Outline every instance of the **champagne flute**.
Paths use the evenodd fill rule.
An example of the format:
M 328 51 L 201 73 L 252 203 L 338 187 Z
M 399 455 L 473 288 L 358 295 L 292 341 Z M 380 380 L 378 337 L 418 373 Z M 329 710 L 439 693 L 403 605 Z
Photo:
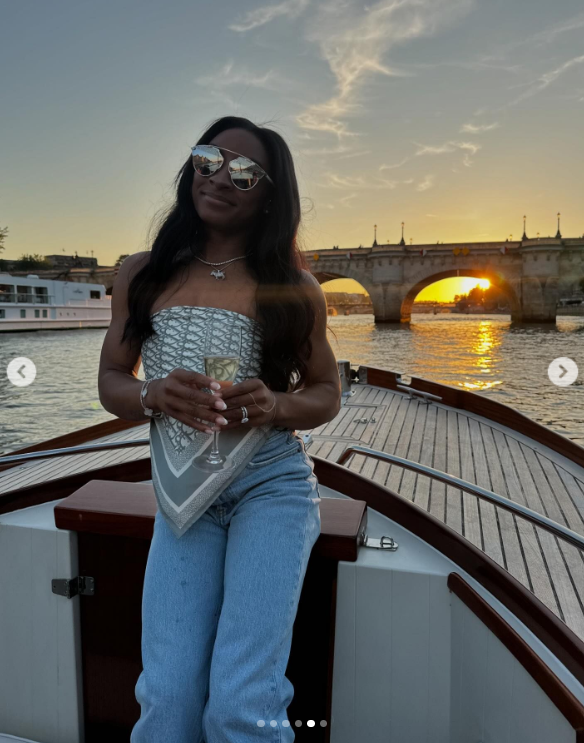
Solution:
M 231 386 L 236 378 L 240 362 L 240 355 L 210 354 L 204 356 L 205 370 L 206 375 L 217 380 L 222 388 Z M 193 460 L 193 466 L 207 472 L 215 472 L 228 470 L 233 468 L 233 461 L 221 455 L 218 446 L 219 429 L 213 431 L 213 441 L 211 450 L 208 455 L 201 454 Z M 240 338 L 240 353 L 241 351 L 241 336 Z

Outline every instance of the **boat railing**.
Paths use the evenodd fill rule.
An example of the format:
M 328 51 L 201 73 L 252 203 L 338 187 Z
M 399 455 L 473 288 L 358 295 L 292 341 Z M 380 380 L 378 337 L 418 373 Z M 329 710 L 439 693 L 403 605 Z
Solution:
M 0 468 L 6 464 L 17 464 L 47 458 L 80 454 L 104 450 L 108 450 L 126 448 L 137 446 L 148 446 L 150 442 L 149 438 L 142 438 L 138 439 L 114 442 L 109 441 L 86 444 L 81 444 L 76 446 L 45 450 L 14 455 L 0 455 Z
M 353 445 L 346 448 L 337 460 L 337 464 L 344 465 L 353 455 L 361 455 L 402 467 L 459 489 L 506 510 L 529 521 L 535 525 L 561 538 L 580 549 L 584 551 L 584 537 L 534 510 L 515 502 L 510 499 L 452 475 L 417 462 L 384 452 L 357 445 Z
M 346 448 L 337 460 L 337 464 L 344 465 L 354 454 L 369 457 L 408 469 L 466 492 L 525 519 L 584 551 L 584 537 L 539 513 L 510 499 L 488 490 L 478 485 L 420 463 L 391 454 L 366 447 L 353 445 Z M 143 446 L 149 446 L 150 442 L 149 436 L 142 438 L 115 442 L 107 441 L 19 454 L 0 456 L 0 471 L 4 465 L 18 464 L 53 457 L 74 455 L 104 450 L 109 450 Z
M 52 299 L 55 295 L 43 294 L 36 295 L 31 293 L 24 293 L 21 292 L 17 293 L 0 293 L 0 303 L 8 304 L 12 303 L 27 304 L 49 304 L 49 299 Z

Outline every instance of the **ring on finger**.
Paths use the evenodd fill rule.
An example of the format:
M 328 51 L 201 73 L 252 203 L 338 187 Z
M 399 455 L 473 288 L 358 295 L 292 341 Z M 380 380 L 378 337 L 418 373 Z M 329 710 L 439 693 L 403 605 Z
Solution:
M 241 407 L 242 413 L 242 423 L 247 423 L 249 420 L 247 410 L 248 409 L 244 406 Z

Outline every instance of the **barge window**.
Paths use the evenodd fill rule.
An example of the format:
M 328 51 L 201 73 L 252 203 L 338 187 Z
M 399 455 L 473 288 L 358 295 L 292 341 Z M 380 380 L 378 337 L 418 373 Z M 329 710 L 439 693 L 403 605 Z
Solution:
M 0 284 L 0 302 L 10 302 L 14 301 L 14 285 Z
M 33 302 L 32 295 L 32 287 L 28 286 L 17 286 L 17 302 Z

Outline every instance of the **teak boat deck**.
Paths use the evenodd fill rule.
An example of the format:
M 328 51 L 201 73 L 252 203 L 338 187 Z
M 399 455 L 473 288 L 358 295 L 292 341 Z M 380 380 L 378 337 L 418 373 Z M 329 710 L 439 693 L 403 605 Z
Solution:
M 469 393 L 487 410 L 498 406 L 477 395 L 414 379 L 411 387 L 441 394 L 452 403 L 427 401 L 395 388 L 400 379 L 392 373 L 369 369 L 369 380 L 380 384 L 360 383 L 353 386 L 353 394 L 343 398 L 343 405 L 337 417 L 326 425 L 299 433 L 310 436 L 305 448 L 311 454 L 336 462 L 348 445 L 357 444 L 396 455 L 454 475 L 530 508 L 584 536 L 584 459 L 578 460 L 578 445 L 550 432 L 550 447 L 530 435 L 534 428 L 545 429 L 516 413 L 512 427 L 464 408 Z M 396 465 L 355 454 L 347 467 L 400 494 L 454 529 L 515 577 L 584 640 L 584 554 L 575 547 L 518 516 L 459 489 Z M 100 468 L 99 479 L 107 479 L 107 468 L 150 457 L 149 445 L 128 448 L 50 458 L 0 470 L 0 502 L 9 493 L 22 502 L 18 507 L 35 504 L 35 490 L 44 484 L 59 497 L 58 480 Z M 128 421 L 112 433 L 97 439 L 88 438 L 86 428 L 82 440 L 94 443 L 146 439 L 149 434 L 149 423 L 134 425 Z M 73 433 L 49 442 L 55 448 L 78 444 Z M 560 453 L 564 441 L 566 449 L 577 453 L 571 458 Z M 31 496 L 28 502 L 22 500 L 24 488 Z M 505 416 L 504 406 L 499 406 L 499 419 Z M 520 423 L 525 418 L 525 432 L 519 432 Z M 34 451 L 45 446 L 38 446 L 19 451 Z

